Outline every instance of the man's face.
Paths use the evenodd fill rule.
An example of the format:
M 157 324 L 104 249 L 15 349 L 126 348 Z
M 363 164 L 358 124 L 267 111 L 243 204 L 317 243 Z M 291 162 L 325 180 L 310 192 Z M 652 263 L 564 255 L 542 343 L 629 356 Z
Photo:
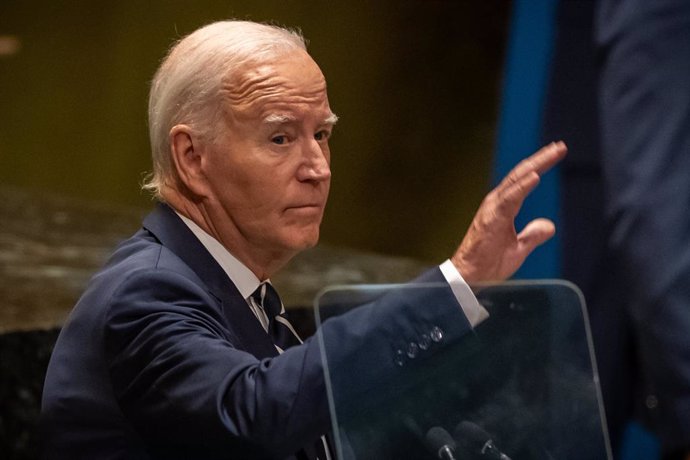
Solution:
M 330 154 L 328 142 L 336 118 L 329 108 L 324 77 L 315 62 L 304 51 L 294 51 L 244 73 L 244 77 L 225 84 L 223 93 L 226 101 L 225 128 L 209 148 L 206 175 L 211 193 L 206 204 L 213 232 L 229 250 L 242 259 L 245 254 L 264 257 L 292 257 L 295 253 L 316 244 L 330 185 Z

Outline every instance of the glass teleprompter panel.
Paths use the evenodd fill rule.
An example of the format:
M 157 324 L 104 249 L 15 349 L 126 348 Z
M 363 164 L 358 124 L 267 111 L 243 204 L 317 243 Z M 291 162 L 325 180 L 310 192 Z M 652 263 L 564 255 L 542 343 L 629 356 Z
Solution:
M 478 299 L 490 315 L 469 332 L 459 335 L 458 315 L 441 316 L 437 322 L 422 320 L 412 326 L 404 322 L 387 327 L 379 325 L 381 321 L 397 321 L 394 312 L 417 308 L 433 308 L 440 302 L 453 302 L 446 284 L 364 285 L 331 287 L 321 292 L 314 302 L 317 325 L 333 321 L 328 327 L 320 328 L 316 338 L 321 341 L 336 448 L 340 459 L 412 459 L 441 458 L 474 459 L 499 458 L 517 460 L 611 460 L 610 449 L 606 433 L 588 322 L 581 293 L 573 284 L 560 281 L 514 282 L 473 287 Z

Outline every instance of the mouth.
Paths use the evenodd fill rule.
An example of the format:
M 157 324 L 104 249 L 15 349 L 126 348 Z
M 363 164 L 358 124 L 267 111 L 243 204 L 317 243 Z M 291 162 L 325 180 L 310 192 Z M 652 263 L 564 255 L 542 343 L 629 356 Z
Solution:
M 310 209 L 315 209 L 320 210 L 324 207 L 323 206 L 319 204 L 306 204 L 302 205 L 287 206 L 286 210 L 291 210 Z
M 295 205 L 286 207 L 285 210 L 286 213 L 295 213 L 305 215 L 318 214 L 322 213 L 323 209 L 323 205 L 319 204 L 303 204 L 299 205 Z

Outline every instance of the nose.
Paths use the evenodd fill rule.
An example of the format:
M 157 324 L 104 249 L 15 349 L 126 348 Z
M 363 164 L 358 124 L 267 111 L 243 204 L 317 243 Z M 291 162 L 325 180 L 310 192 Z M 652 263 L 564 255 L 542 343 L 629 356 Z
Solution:
M 331 178 L 330 164 L 330 153 L 327 144 L 325 146 L 314 139 L 310 139 L 305 142 L 302 151 L 303 151 L 302 162 L 298 170 L 298 177 L 299 181 L 322 182 Z

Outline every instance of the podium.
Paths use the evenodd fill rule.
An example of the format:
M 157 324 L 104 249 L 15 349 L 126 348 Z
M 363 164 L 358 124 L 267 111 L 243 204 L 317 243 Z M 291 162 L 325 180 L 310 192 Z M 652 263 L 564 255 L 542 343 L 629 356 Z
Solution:
M 382 377 L 365 392 L 352 392 L 351 388 L 360 387 L 359 380 L 376 374 L 376 369 L 357 371 L 355 366 L 338 367 L 338 339 L 327 336 L 329 328 L 320 328 L 316 338 L 320 341 L 327 385 L 335 449 L 339 459 L 489 459 L 502 457 L 485 449 L 488 440 L 509 459 L 517 460 L 611 460 L 590 333 L 582 295 L 574 285 L 560 281 L 534 282 L 514 282 L 473 287 L 475 295 L 491 315 L 472 330 L 442 347 L 432 356 L 422 355 L 444 336 L 444 323 L 428 329 L 406 347 L 390 351 L 393 361 L 399 359 L 399 369 Z M 435 302 L 437 290 L 448 289 L 448 284 L 407 284 L 403 285 L 367 285 L 331 287 L 321 292 L 314 301 L 317 326 L 335 317 L 387 298 L 393 301 L 418 303 L 417 308 L 424 308 L 424 301 Z M 436 444 L 439 431 L 445 436 L 453 457 L 444 456 Z

